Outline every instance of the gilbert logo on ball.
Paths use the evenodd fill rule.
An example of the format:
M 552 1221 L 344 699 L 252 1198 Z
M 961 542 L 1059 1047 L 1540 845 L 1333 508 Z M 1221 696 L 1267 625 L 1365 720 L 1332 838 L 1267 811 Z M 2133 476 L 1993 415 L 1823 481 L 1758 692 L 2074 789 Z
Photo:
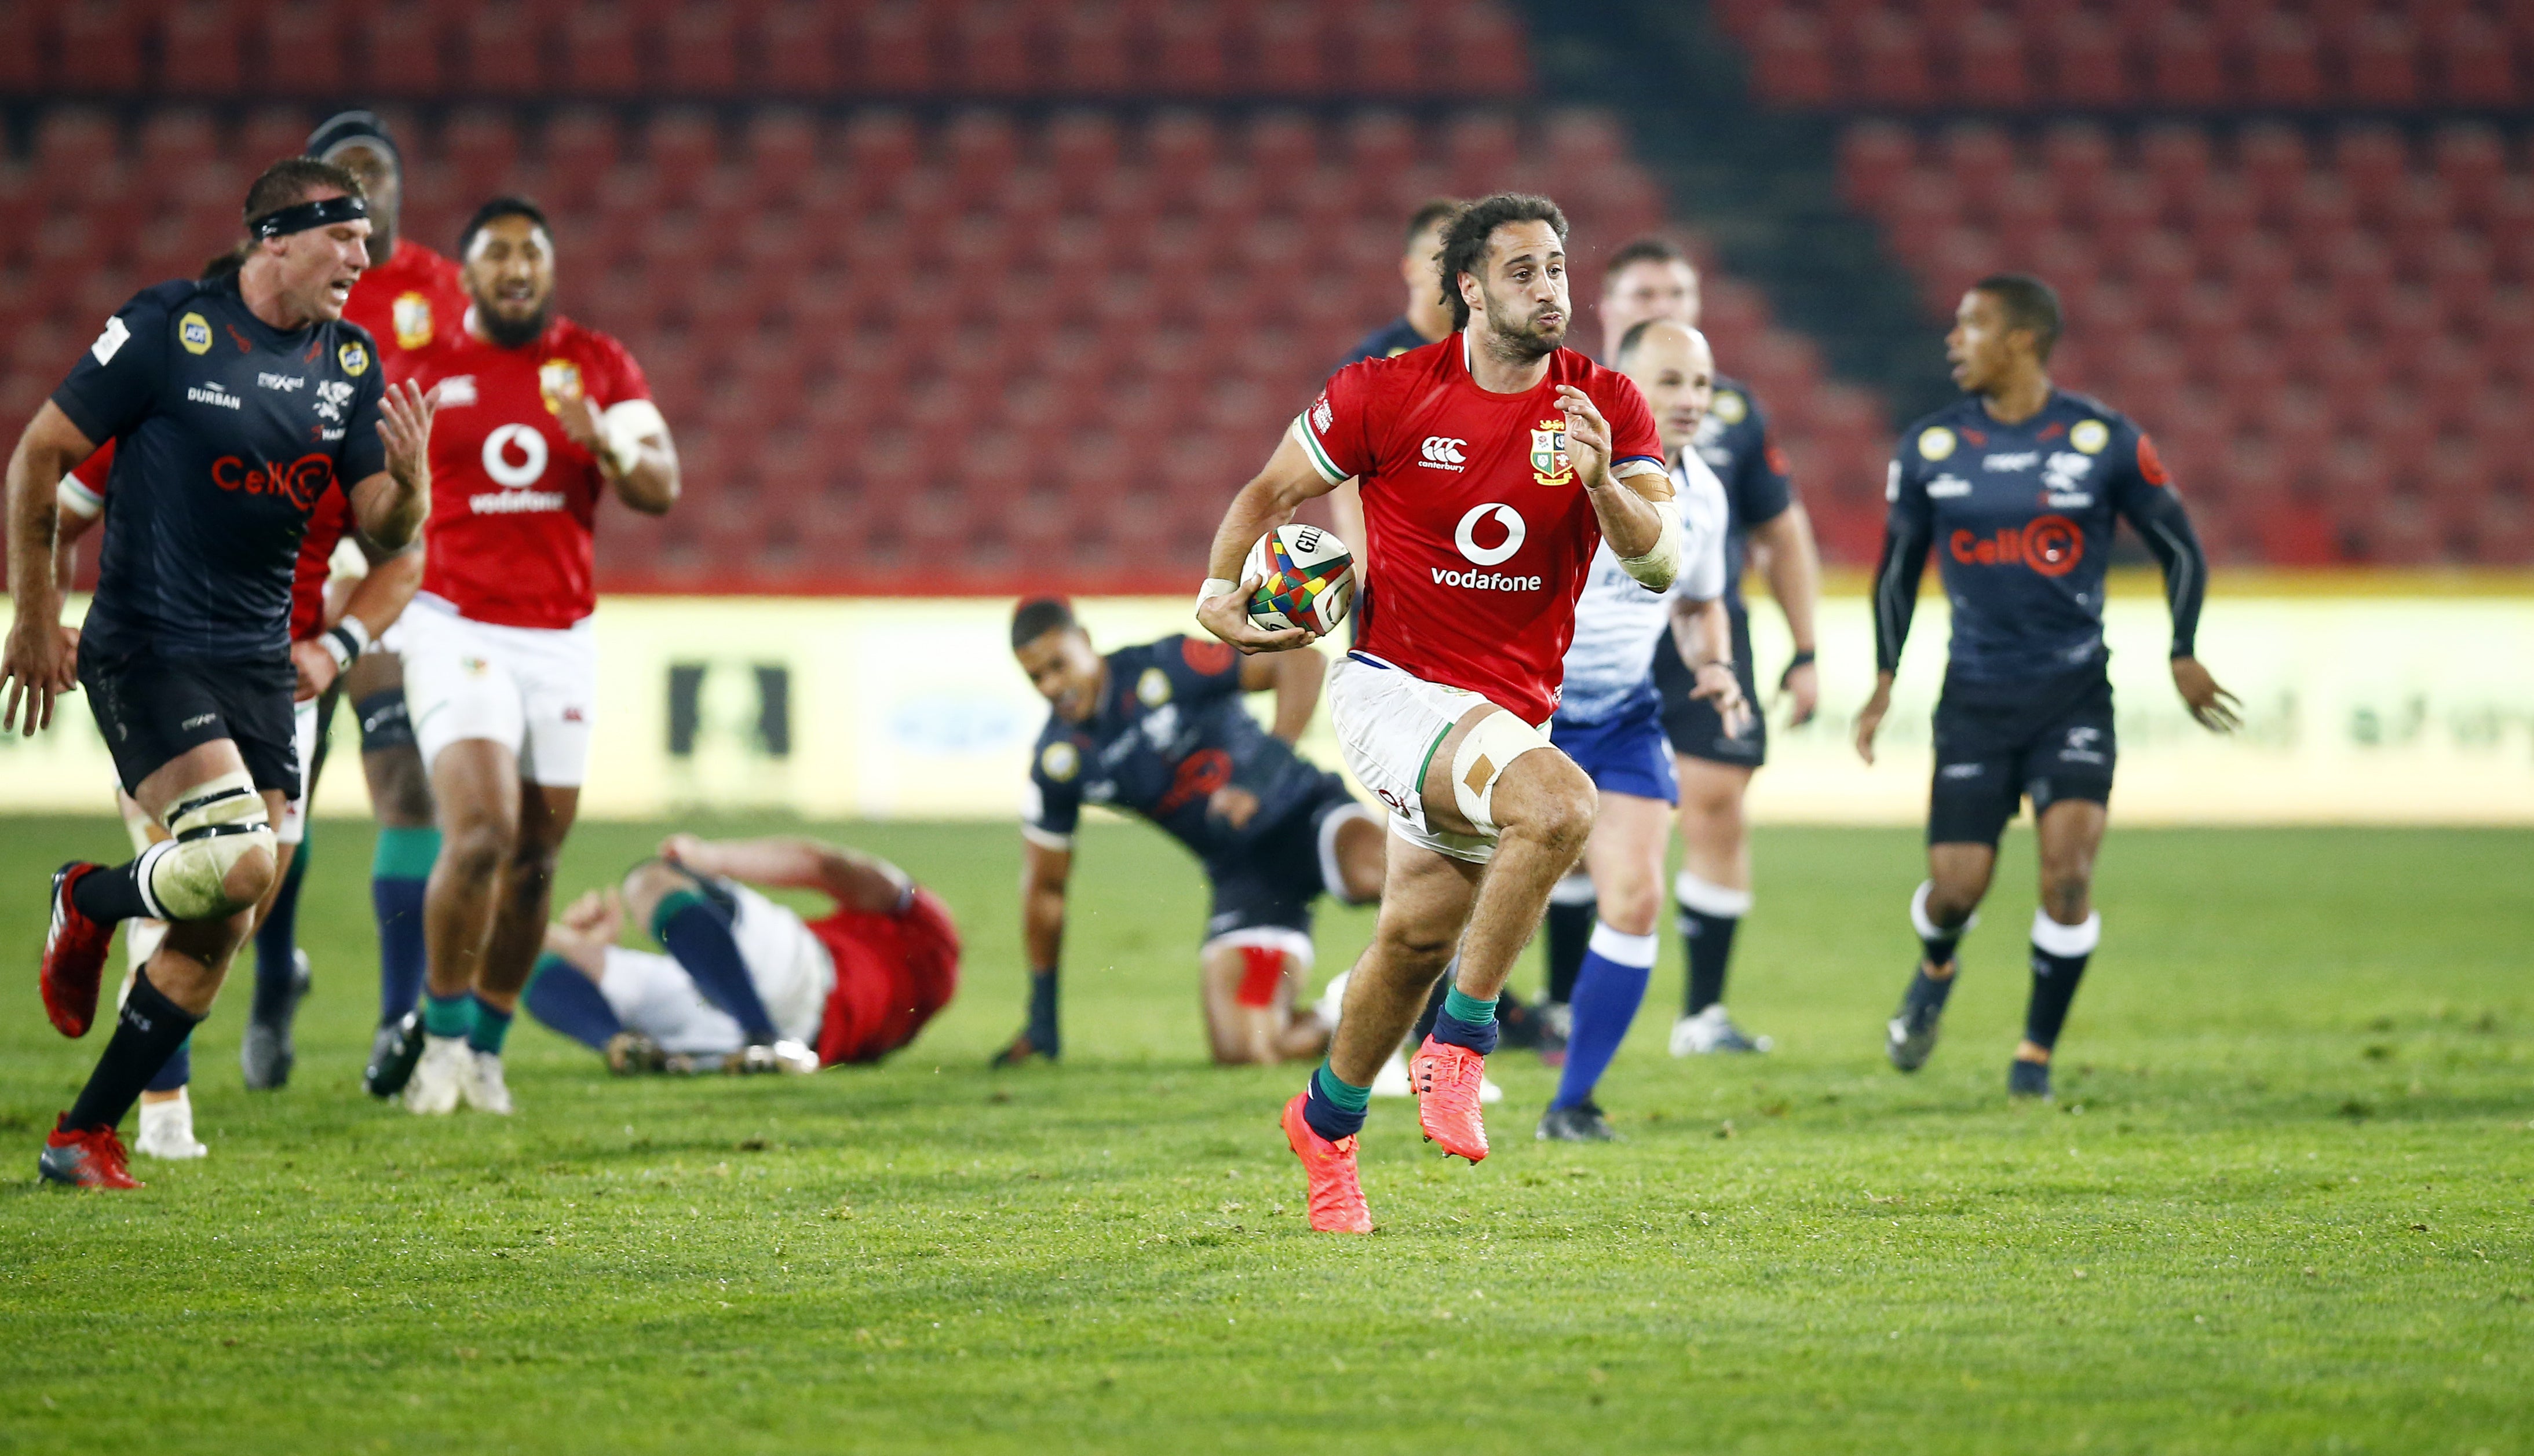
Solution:
M 1356 585 L 1351 554 L 1335 536 L 1312 525 L 1285 525 L 1261 538 L 1248 555 L 1242 577 L 1261 579 L 1247 606 L 1251 621 L 1264 630 L 1276 631 L 1298 628 L 1325 635 L 1343 621 L 1351 607 Z

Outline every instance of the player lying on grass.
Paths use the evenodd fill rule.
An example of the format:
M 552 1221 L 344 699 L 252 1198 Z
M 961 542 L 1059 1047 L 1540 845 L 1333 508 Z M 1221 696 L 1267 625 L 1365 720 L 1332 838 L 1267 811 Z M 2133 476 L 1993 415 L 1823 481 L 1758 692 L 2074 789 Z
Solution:
M 2029 276 L 1984 278 L 1963 296 L 1945 346 L 1956 383 L 1971 396 L 1919 422 L 1902 439 L 1891 469 L 1889 526 L 1874 588 L 1878 679 L 1855 724 L 1855 747 L 1869 764 L 1931 547 L 1954 612 L 1949 664 L 1934 719 L 1935 765 L 1927 833 L 1930 875 L 1909 905 L 1923 955 L 1888 1030 L 1888 1056 L 1900 1071 L 1916 1071 L 1931 1054 L 1957 971 L 1956 951 L 1990 884 L 2001 831 L 2030 796 L 2038 834 L 2041 903 L 2031 924 L 2031 987 L 2024 1032 L 2009 1069 L 2011 1094 L 2049 1097 L 2051 1054 L 2101 929 L 2089 894 L 2116 760 L 2115 723 L 2101 619 L 2116 523 L 2126 518 L 2161 563 L 2172 619 L 2170 676 L 2195 720 L 2214 732 L 2236 728 L 2236 703 L 2194 656 L 2207 563 L 2151 439 L 2130 419 L 2091 399 L 2055 389 L 2045 368 L 2062 323 L 2056 293 Z
M 999 1066 L 1058 1054 L 1057 980 L 1075 828 L 1085 801 L 1138 813 L 1184 845 L 1203 863 L 1213 894 L 1198 964 L 1211 1052 L 1218 1064 L 1266 1064 L 1320 1055 L 1330 1028 L 1300 1001 L 1313 959 L 1312 905 L 1322 893 L 1358 904 L 1379 896 L 1385 840 L 1378 820 L 1352 796 L 1341 778 L 1300 758 L 1294 749 L 1317 703 L 1324 667 L 1314 652 L 1245 660 L 1223 643 L 1176 634 L 1102 656 L 1063 601 L 1040 598 L 1020 605 L 1010 628 L 1014 655 L 1052 710 L 1034 751 L 1023 824 L 1023 931 L 1032 970 L 1028 1024 L 996 1061 Z M 1239 701 L 1244 692 L 1275 693 L 1275 728 L 1262 728 Z
M 234 952 L 281 868 L 274 823 L 301 785 L 293 728 L 292 578 L 301 541 L 321 500 L 341 492 L 358 530 L 391 553 L 410 543 L 429 505 L 432 400 L 403 385 L 384 386 L 369 334 L 340 316 L 366 262 L 367 207 L 355 179 L 325 163 L 294 157 L 267 168 L 250 188 L 243 212 L 250 245 L 234 276 L 148 288 L 119 311 L 25 431 L 7 468 L 11 576 L 16 612 L 0 666 L 10 685 L 0 727 L 12 727 L 23 704 L 30 734 L 49 722 L 55 696 L 83 685 L 124 788 L 170 836 L 119 867 L 72 861 L 55 874 L 40 980 L 48 1017 L 68 1036 L 88 1031 L 116 922 L 157 917 L 171 929 L 136 980 L 90 1081 L 47 1138 L 38 1169 L 51 1182 L 134 1189 L 116 1124 L 212 1006 Z M 74 653 L 67 650 L 54 566 L 61 479 L 110 437 L 118 442 L 95 594 Z
M 1678 787 L 1665 739 L 1653 663 L 1656 651 L 1672 651 L 1694 666 L 1692 693 L 1716 706 L 1728 731 L 1743 728 L 1749 716 L 1732 655 L 1734 636 L 1724 604 L 1727 507 L 1723 486 L 1691 447 L 1716 387 L 1713 355 L 1703 334 L 1678 322 L 1649 319 L 1624 335 L 1613 362 L 1643 393 L 1658 425 L 1682 521 L 1682 567 L 1668 594 L 1653 592 L 1622 568 L 1605 541 L 1597 553 L 1576 610 L 1575 636 L 1564 657 L 1561 698 L 1549 739 L 1592 778 L 1599 799 L 1582 860 L 1597 894 L 1598 918 L 1573 986 L 1570 1030 L 1557 1092 L 1536 1130 L 1540 1140 L 1606 1140 L 1614 1136 L 1593 1094 L 1642 1003 L 1657 956 L 1663 865 Z
M 711 842 L 681 833 L 662 843 L 659 858 L 634 866 L 617 890 L 584 894 L 551 926 L 521 1002 L 536 1019 L 600 1051 L 619 1074 L 716 1070 L 813 1072 L 828 1064 L 873 1062 L 910 1042 L 956 991 L 960 943 L 945 904 L 890 863 L 850 848 L 799 838 Z M 808 921 L 752 887 L 818 891 L 834 903 L 829 914 Z M 617 944 L 629 919 L 645 927 L 667 955 L 624 949 Z
M 1563 213 L 1545 198 L 1499 193 L 1459 212 L 1446 232 L 1441 270 L 1460 331 L 1435 344 L 1342 369 L 1231 505 L 1215 539 L 1197 612 L 1208 631 L 1249 653 L 1307 647 L 1309 632 L 1262 630 L 1248 615 L 1241 564 L 1259 537 L 1351 476 L 1358 481 L 1367 526 L 1357 646 L 1328 674 L 1333 720 L 1355 776 L 1390 808 L 1391 842 L 1374 942 L 1352 972 L 1331 1053 L 1286 1109 L 1282 1127 L 1307 1174 L 1309 1222 L 1317 1231 L 1369 1232 L 1355 1151 L 1373 1078 L 1459 949 L 1452 989 L 1411 1065 L 1421 1130 L 1447 1152 L 1477 1161 L 1488 1151 L 1479 1106 L 1484 1057 L 1496 1044 L 1495 1005 L 1516 957 L 1539 924 L 1551 887 L 1577 862 L 1593 826 L 1593 781 L 1542 733 L 1555 708 L 1578 597 L 1604 539 L 1629 575 L 1655 591 L 1668 591 L 1681 563 L 1681 529 L 1656 425 L 1635 385 L 1563 345 L 1571 319 Z

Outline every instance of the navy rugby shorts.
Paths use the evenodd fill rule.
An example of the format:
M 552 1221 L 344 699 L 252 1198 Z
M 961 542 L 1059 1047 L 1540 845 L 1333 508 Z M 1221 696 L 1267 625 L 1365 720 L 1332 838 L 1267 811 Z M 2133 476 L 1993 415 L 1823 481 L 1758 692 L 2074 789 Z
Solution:
M 125 790 L 132 793 L 150 774 L 200 744 L 222 739 L 233 740 L 257 788 L 298 798 L 302 790 L 294 719 L 295 673 L 286 653 L 262 661 L 214 664 L 163 657 L 146 648 L 118 651 L 98 647 L 92 638 L 84 638 L 79 653 L 79 677 Z
M 1335 860 L 1334 837 L 1342 817 L 1374 813 L 1354 797 L 1338 775 L 1325 774 L 1318 788 L 1235 853 L 1221 856 L 1206 864 L 1213 892 L 1205 938 L 1209 941 L 1245 931 L 1282 930 L 1310 935 L 1313 903 L 1321 894 L 1343 894 Z
M 1721 717 L 1710 701 L 1690 697 L 1696 676 L 1681 659 L 1674 640 L 1668 631 L 1658 641 L 1654 665 L 1655 684 L 1660 700 L 1662 728 L 1674 750 L 1683 755 L 1728 765 L 1757 768 L 1766 762 L 1767 727 L 1753 665 L 1748 613 L 1738 603 L 1728 603 L 1733 635 L 1733 662 L 1745 700 L 1753 711 L 1741 736 L 1726 734 Z
M 2117 757 L 2112 691 L 2103 666 L 2096 665 L 2065 673 L 2007 681 L 1962 681 L 1949 674 L 1934 715 L 1935 765 L 1928 825 L 1929 844 L 1995 844 L 2028 795 L 2036 819 L 2052 804 L 2068 798 L 2107 804 Z

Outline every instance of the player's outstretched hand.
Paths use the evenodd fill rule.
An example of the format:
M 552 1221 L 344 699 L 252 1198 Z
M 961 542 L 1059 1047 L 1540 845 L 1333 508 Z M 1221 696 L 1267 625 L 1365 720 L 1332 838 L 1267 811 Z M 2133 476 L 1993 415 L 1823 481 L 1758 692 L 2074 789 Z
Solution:
M 427 393 L 408 381 L 389 384 L 382 398 L 379 430 L 386 447 L 386 469 L 408 492 L 428 487 L 428 452 L 430 430 L 441 397 L 437 384 Z
M 1818 710 L 1820 690 L 1817 665 L 1809 661 L 1788 666 L 1780 678 L 1780 698 L 1791 701 L 1792 709 L 1786 724 L 1788 728 L 1799 728 L 1812 721 Z
M 2211 732 L 2231 733 L 2241 727 L 2240 702 L 2236 696 L 2217 683 L 2209 672 L 2195 657 L 2178 657 L 2171 660 L 2171 670 L 2175 686 L 2197 722 Z
M 25 703 L 24 735 L 30 737 L 51 723 L 55 697 L 70 690 L 75 678 L 75 648 L 69 661 L 64 661 L 65 636 L 61 631 L 30 616 L 14 620 L 0 651 L 0 683 L 5 683 L 5 700 L 0 700 L 0 733 L 19 730 L 20 706 Z
M 1874 741 L 1880 726 L 1890 707 L 1892 679 L 1890 673 L 1878 674 L 1877 683 L 1868 701 L 1860 710 L 1855 721 L 1853 741 L 1862 760 L 1870 766 L 1875 762 Z
M 1606 479 L 1612 450 L 1610 427 L 1589 394 L 1574 386 L 1561 384 L 1557 389 L 1560 409 L 1565 413 L 1569 462 L 1587 489 L 1599 489 Z
M 702 865 L 709 852 L 707 842 L 692 833 L 678 833 L 665 838 L 658 846 L 657 854 L 663 860 L 702 872 Z
M 1265 580 L 1254 575 L 1242 581 L 1235 591 L 1201 601 L 1196 613 L 1200 623 L 1217 638 L 1246 654 L 1292 650 L 1308 646 L 1317 641 L 1317 634 L 1297 627 L 1273 632 L 1259 627 L 1249 616 L 1244 607 Z
M 1737 674 L 1729 664 L 1721 661 L 1711 661 L 1701 665 L 1695 671 L 1691 697 L 1708 701 L 1719 714 L 1727 736 L 1739 738 L 1751 728 L 1751 706 L 1742 693 Z

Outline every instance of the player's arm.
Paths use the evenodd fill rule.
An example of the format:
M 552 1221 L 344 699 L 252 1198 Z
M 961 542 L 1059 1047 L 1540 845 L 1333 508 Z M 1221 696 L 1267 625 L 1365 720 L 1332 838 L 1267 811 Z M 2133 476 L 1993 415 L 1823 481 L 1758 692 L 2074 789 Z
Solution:
M 1272 734 L 1290 745 L 1297 743 L 1307 728 L 1317 705 L 1325 677 L 1325 662 L 1317 652 L 1304 651 L 1288 654 L 1250 658 L 1239 664 L 1240 687 L 1245 691 L 1273 691 L 1276 697 Z
M 47 400 L 22 434 L 8 463 L 6 475 L 9 573 L 15 613 L 0 658 L 0 682 L 6 685 L 5 702 L 0 702 L 0 731 L 17 730 L 21 699 L 26 703 L 24 732 L 30 736 L 51 722 L 54 698 L 76 685 L 76 654 L 66 653 L 60 626 L 64 590 L 56 560 L 60 524 L 59 494 L 62 480 L 97 447 L 53 401 Z
M 1772 596 L 1782 613 L 1793 645 L 1793 656 L 1780 678 L 1779 689 L 1794 701 L 1788 727 L 1798 727 L 1812 720 L 1819 701 L 1818 676 L 1815 669 L 1816 621 L 1820 590 L 1820 557 L 1808 514 L 1800 501 L 1793 501 L 1780 513 L 1750 528 L 1748 533 Z
M 783 837 L 729 841 L 709 841 L 682 833 L 665 840 L 659 847 L 660 857 L 702 875 L 726 878 L 765 887 L 814 890 L 824 893 L 845 908 L 870 913 L 883 913 L 899 906 L 912 883 L 902 870 L 882 859 L 857 850 L 805 838 Z
M 2120 509 L 2159 561 L 2172 620 L 2170 669 L 2175 685 L 2197 722 L 2212 732 L 2231 732 L 2240 726 L 2240 703 L 2196 658 L 2196 633 L 2205 593 L 2208 562 L 2183 502 L 2173 489 L 2144 435 L 2139 437 L 2137 465 L 2119 485 Z
M 408 381 L 388 385 L 375 406 L 377 443 L 364 442 L 352 472 L 356 481 L 349 493 L 356 529 L 371 542 L 389 551 L 401 550 L 413 541 L 428 513 L 430 500 L 429 436 L 438 400 L 437 387 L 427 394 Z M 350 438 L 360 440 L 357 415 Z
M 1934 538 L 1933 517 L 1923 489 L 1899 457 L 1891 467 L 1890 509 L 1882 552 L 1875 572 L 1872 591 L 1877 673 L 1874 689 L 1855 721 L 1854 743 L 1862 759 L 1870 765 L 1874 761 L 1873 740 L 1890 706 L 1891 690 L 1915 609 L 1926 559 Z
M 567 435 L 594 456 L 618 498 L 629 507 L 646 514 L 665 515 L 678 499 L 682 485 L 680 464 L 666 422 L 654 403 L 646 398 L 624 399 L 602 410 L 584 395 L 575 395 L 559 403 L 558 418 Z
M 1287 433 L 1263 469 L 1238 492 L 1225 514 L 1209 553 L 1208 579 L 1201 591 L 1196 616 L 1211 634 L 1246 653 L 1285 651 L 1316 641 L 1316 635 L 1300 628 L 1269 632 L 1250 622 L 1244 604 L 1260 579 L 1239 577 L 1250 548 L 1269 531 L 1289 522 L 1301 502 L 1329 494 L 1347 475 L 1314 462 L 1313 448 L 1302 438 L 1303 424 L 1298 418 Z
M 304 702 L 326 692 L 351 664 L 366 653 L 410 604 L 422 581 L 425 557 L 418 542 L 397 553 L 387 553 L 356 534 L 353 539 L 369 563 L 369 569 L 352 588 L 338 618 L 313 637 L 292 643 L 291 655 L 299 679 L 297 699 Z
M 1021 890 L 1024 951 L 1031 970 L 1054 971 L 1059 963 L 1065 919 L 1066 899 L 1072 853 L 1069 843 L 1060 846 L 1034 837 L 1025 839 Z
M 1684 664 L 1691 669 L 1694 682 L 1691 696 L 1714 704 L 1728 734 L 1737 737 L 1748 728 L 1749 707 L 1743 696 L 1733 657 L 1731 619 L 1723 599 L 1728 586 L 1725 543 L 1731 514 L 1721 484 L 1693 455 L 1684 461 L 1689 487 L 1674 502 L 1681 518 L 1684 542 L 1680 571 L 1670 594 L 1670 641 Z
M 1604 539 L 1630 574 L 1653 590 L 1668 590 L 1679 569 L 1680 544 L 1677 511 L 1669 505 L 1673 493 L 1669 476 L 1659 461 L 1639 456 L 1614 460 L 1613 430 L 1599 408 L 1586 392 L 1571 385 L 1559 385 L 1559 405 L 1566 415 L 1569 460 L 1590 496 Z

